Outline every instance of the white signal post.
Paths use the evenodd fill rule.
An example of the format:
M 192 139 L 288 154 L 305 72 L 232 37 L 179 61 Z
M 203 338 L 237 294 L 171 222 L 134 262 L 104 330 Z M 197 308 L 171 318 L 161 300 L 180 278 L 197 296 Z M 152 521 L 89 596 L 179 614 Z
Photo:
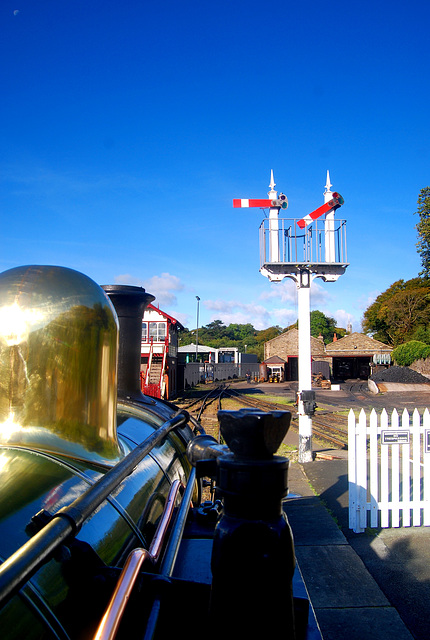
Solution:
M 344 229 L 345 221 L 335 221 L 334 213 L 343 203 L 343 198 L 336 192 L 330 191 L 331 185 L 328 170 L 324 194 L 324 204 L 311 213 L 298 220 L 279 219 L 279 211 L 288 207 L 288 200 L 284 194 L 277 194 L 272 169 L 268 200 L 233 199 L 233 207 L 269 207 L 269 219 L 260 228 L 263 232 L 261 236 L 263 245 L 260 249 L 263 257 L 260 272 L 272 282 L 279 282 L 287 276 L 295 281 L 298 291 L 298 323 L 299 327 L 298 380 L 299 450 L 299 461 L 303 463 L 312 461 L 312 417 L 315 407 L 311 370 L 310 301 L 310 291 L 312 282 L 317 276 L 328 282 L 336 281 L 344 272 L 347 266 L 346 257 L 346 237 Z M 325 248 L 324 261 L 302 259 L 300 252 L 306 254 L 313 237 L 308 227 L 325 213 L 324 230 Z M 283 245 L 284 236 L 290 238 L 292 232 L 294 237 L 295 255 L 286 257 Z M 336 254 L 336 233 L 341 242 L 340 256 Z M 301 240 L 302 246 L 297 249 Z
M 325 261 L 329 263 L 334 262 L 335 256 L 335 245 L 334 222 L 334 217 L 335 209 L 330 209 L 330 211 L 326 213 L 325 220 Z M 329 172 L 327 170 L 327 177 L 324 195 L 324 202 L 327 203 L 332 199 L 333 195 L 330 189 L 331 187 Z
M 299 374 L 297 399 L 298 403 L 299 427 L 299 461 L 304 463 L 312 461 L 312 418 L 307 409 L 304 399 L 303 392 L 312 390 L 311 361 L 310 310 L 310 295 L 311 283 L 313 278 L 309 271 L 303 270 L 296 279 L 296 283 L 298 290 L 298 328 L 299 332 L 298 345 L 299 349 L 298 358 L 298 374 Z
M 274 262 L 279 262 L 279 237 L 278 239 L 279 231 L 279 206 L 271 206 L 269 210 L 270 239 L 269 241 L 270 245 L 270 260 Z M 274 189 L 275 185 L 274 181 L 273 170 L 271 172 L 270 190 L 268 193 L 269 199 L 273 201 L 277 200 L 277 193 Z

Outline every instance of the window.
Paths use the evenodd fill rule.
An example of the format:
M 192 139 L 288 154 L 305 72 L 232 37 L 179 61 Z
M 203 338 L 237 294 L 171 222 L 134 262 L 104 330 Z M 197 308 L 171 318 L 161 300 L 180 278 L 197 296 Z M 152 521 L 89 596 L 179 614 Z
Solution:
M 158 325 L 158 340 L 160 341 L 164 341 L 166 337 L 166 323 L 162 322 L 159 322 Z
M 166 335 L 166 322 L 149 322 L 149 340 L 153 339 L 154 342 L 164 342 Z
M 148 327 L 146 322 L 143 322 L 142 325 L 142 334 L 141 341 L 143 342 L 147 342 L 148 340 Z

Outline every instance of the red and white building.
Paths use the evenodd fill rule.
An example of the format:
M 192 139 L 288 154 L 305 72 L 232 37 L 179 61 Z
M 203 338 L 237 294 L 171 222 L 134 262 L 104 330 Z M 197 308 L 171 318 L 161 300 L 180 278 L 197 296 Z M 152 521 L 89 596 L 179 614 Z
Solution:
M 177 390 L 178 338 L 178 331 L 183 328 L 180 322 L 150 303 L 143 314 L 142 327 L 141 356 L 141 386 L 142 392 L 149 396 L 168 399 L 174 396 Z

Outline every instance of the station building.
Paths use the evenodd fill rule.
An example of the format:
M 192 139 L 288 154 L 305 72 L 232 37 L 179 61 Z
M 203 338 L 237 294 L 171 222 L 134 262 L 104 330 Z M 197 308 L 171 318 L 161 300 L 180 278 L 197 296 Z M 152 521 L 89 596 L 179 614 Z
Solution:
M 224 347 L 214 348 L 203 345 L 191 343 L 191 344 L 182 346 L 178 348 L 178 353 L 179 361 L 189 363 L 194 361 L 221 363 L 227 363 L 242 364 L 246 363 L 257 362 L 257 357 L 255 354 L 241 353 L 238 347 Z
M 144 313 L 142 321 L 141 358 L 141 386 L 142 392 L 149 396 L 167 399 L 174 397 L 178 390 L 178 332 L 184 327 L 179 321 L 150 303 Z
M 332 378 L 342 380 L 353 378 L 358 378 L 367 379 L 378 368 L 385 367 L 391 364 L 391 353 L 393 348 L 362 333 L 351 333 L 327 345 L 325 349 L 332 371 Z
M 386 367 L 390 365 L 392 348 L 385 344 L 361 333 L 352 333 L 340 339 L 334 338 L 332 343 L 325 345 L 322 337 L 311 337 L 312 375 L 322 373 L 327 379 L 342 380 L 353 378 L 361 378 L 366 379 L 376 370 L 381 367 Z M 298 363 L 299 333 L 297 329 L 292 329 L 264 343 L 264 360 L 263 364 L 267 366 L 268 375 L 277 375 L 281 381 L 298 380 Z
M 270 340 L 264 344 L 264 360 L 263 364 L 267 367 L 267 376 L 277 376 L 280 382 L 298 379 L 299 330 L 294 328 Z M 324 369 L 323 374 L 327 377 L 326 373 L 329 373 L 324 343 L 322 338 L 311 337 L 311 350 L 312 362 L 321 362 L 320 369 Z
M 258 380 L 259 368 L 257 354 L 241 353 L 237 347 L 226 347 L 214 348 L 202 345 L 191 344 L 178 347 L 179 373 L 179 384 L 184 388 L 200 383 L 212 382 L 244 377 L 249 374 L 252 379 Z

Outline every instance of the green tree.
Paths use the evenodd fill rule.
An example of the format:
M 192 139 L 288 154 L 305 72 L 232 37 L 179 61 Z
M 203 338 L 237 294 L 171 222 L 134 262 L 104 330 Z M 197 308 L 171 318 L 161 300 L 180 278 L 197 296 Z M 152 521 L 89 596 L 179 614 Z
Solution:
M 205 326 L 199 328 L 199 344 L 209 346 L 214 348 L 227 347 L 236 347 L 242 352 L 256 354 L 259 360 L 262 360 L 264 355 L 264 343 L 268 340 L 281 334 L 283 331 L 281 327 L 277 326 L 262 330 L 256 330 L 251 323 L 243 324 L 232 323 L 227 326 L 223 324 L 221 320 L 215 320 Z M 195 341 L 196 337 L 196 331 L 185 328 L 179 333 L 179 346 L 185 345 Z
M 400 345 L 393 350 L 391 355 L 395 363 L 400 366 L 410 366 L 414 361 L 427 358 L 430 354 L 430 345 L 424 343 L 416 340 L 412 340 Z
M 317 337 L 321 334 L 326 344 L 332 342 L 333 338 L 336 328 L 336 321 L 332 318 L 327 316 L 322 312 L 318 310 L 313 310 L 310 314 L 310 322 L 311 336 Z
M 411 336 L 411 340 L 422 342 L 428 345 L 430 345 L 430 326 L 425 326 L 421 324 L 414 331 Z
M 430 278 L 430 187 L 428 186 L 421 190 L 417 202 L 418 208 L 415 214 L 419 215 L 419 221 L 416 226 L 418 241 L 416 246 L 421 259 L 422 270 L 419 275 L 425 278 Z
M 278 325 L 276 326 L 270 327 L 266 329 L 258 331 L 255 339 L 258 344 L 263 344 L 268 341 L 279 335 L 283 332 L 281 327 Z
M 365 311 L 362 323 L 363 332 L 373 334 L 374 338 L 388 344 L 396 346 L 411 339 L 420 330 L 425 330 L 430 321 L 430 284 L 428 280 L 419 277 L 407 281 L 399 280 L 392 284 L 386 291 L 379 295 L 373 304 Z
M 195 333 L 194 333 L 187 328 L 184 328 L 179 331 L 178 336 L 178 345 L 180 346 L 184 346 L 189 344 L 194 341 L 195 343 Z
M 215 339 L 223 337 L 225 335 L 226 327 L 221 320 L 215 320 L 210 323 L 201 329 L 205 332 L 208 333 Z

